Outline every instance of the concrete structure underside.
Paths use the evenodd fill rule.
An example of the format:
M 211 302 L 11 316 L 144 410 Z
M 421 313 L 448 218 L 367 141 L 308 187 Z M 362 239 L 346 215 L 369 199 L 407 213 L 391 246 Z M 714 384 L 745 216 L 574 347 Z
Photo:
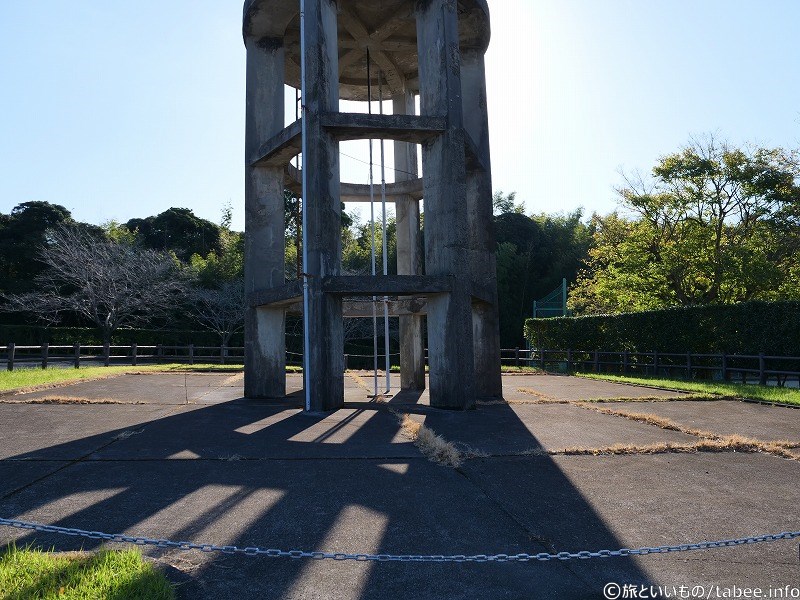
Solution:
M 247 0 L 244 7 L 244 37 L 247 50 L 246 219 L 245 275 L 248 304 L 245 334 L 246 356 L 245 395 L 256 399 L 285 397 L 285 314 L 302 306 L 303 282 L 285 282 L 284 189 L 303 195 L 306 213 L 303 236 L 307 255 L 309 367 L 305 377 L 312 412 L 338 409 L 344 402 L 343 316 L 365 316 L 354 299 L 391 296 L 391 314 L 400 319 L 401 380 L 403 389 L 425 388 L 425 330 L 427 339 L 431 405 L 442 408 L 471 409 L 477 399 L 502 396 L 491 175 L 484 57 L 489 41 L 489 13 L 485 0 L 305 0 L 302 28 L 299 0 Z M 342 275 L 340 202 L 369 201 L 369 186 L 339 182 L 339 142 L 357 139 L 393 139 L 396 181 L 386 186 L 386 197 L 397 209 L 397 275 L 371 277 Z M 303 119 L 284 127 L 284 85 L 304 89 Z M 393 114 L 342 113 L 339 100 L 368 101 L 392 101 Z M 289 162 L 301 153 L 304 127 L 308 142 L 301 172 Z M 421 246 L 419 202 L 425 200 L 425 241 Z M 417 145 L 421 145 L 423 178 L 417 175 Z M 420 96 L 420 114 L 416 114 L 416 95 Z

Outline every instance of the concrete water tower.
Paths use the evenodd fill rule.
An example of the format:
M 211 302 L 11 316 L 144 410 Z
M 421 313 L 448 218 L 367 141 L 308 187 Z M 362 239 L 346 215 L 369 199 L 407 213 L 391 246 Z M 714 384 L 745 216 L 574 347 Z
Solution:
M 484 56 L 491 36 L 487 0 L 246 0 L 243 33 L 247 50 L 246 211 L 245 275 L 248 307 L 245 334 L 245 395 L 251 398 L 280 398 L 286 395 L 285 362 L 285 313 L 303 307 L 306 325 L 305 372 L 307 411 L 335 410 L 344 403 L 343 311 L 348 310 L 343 298 L 391 296 L 392 314 L 400 317 L 402 388 L 419 390 L 425 386 L 424 332 L 427 328 L 430 400 L 433 407 L 461 409 L 473 408 L 476 398 L 502 396 L 491 175 Z M 393 139 L 397 180 L 386 188 L 386 198 L 396 204 L 398 276 L 342 276 L 340 201 L 365 201 L 369 186 L 340 183 L 339 141 L 356 139 Z M 293 189 L 304 197 L 304 281 L 286 282 L 284 266 L 284 189 Z M 339 100 L 367 101 L 392 100 L 393 114 L 340 113 Z M 303 117 L 286 128 L 284 124 L 284 84 L 303 90 Z M 419 201 L 424 199 L 424 253 L 421 247 Z M 422 146 L 422 178 L 417 177 L 417 144 Z M 302 172 L 289 164 L 302 151 Z M 420 96 L 421 115 L 416 114 L 416 95 Z

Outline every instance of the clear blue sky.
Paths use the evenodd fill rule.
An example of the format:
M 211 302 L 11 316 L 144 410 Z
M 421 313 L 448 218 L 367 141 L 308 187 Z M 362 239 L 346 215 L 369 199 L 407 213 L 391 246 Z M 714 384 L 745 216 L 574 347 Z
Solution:
M 749 141 L 770 145 L 800 147 L 800 45 L 797 41 L 800 5 L 796 0 L 490 0 L 494 36 L 488 56 L 494 188 L 516 192 L 530 212 L 570 211 L 582 205 L 588 211 L 611 212 L 620 168 L 649 170 L 658 156 L 675 150 L 692 135 L 714 132 L 736 144 Z M 234 202 L 234 227 L 243 228 L 244 49 L 241 39 L 241 0 L 140 0 L 134 3 L 90 0 L 0 1 L 0 212 L 7 212 L 18 203 L 37 199 L 65 205 L 78 219 L 91 222 L 149 216 L 173 206 L 190 207 L 201 216 L 218 222 L 223 203 Z M 343 158 L 344 179 L 363 180 L 365 165 Z

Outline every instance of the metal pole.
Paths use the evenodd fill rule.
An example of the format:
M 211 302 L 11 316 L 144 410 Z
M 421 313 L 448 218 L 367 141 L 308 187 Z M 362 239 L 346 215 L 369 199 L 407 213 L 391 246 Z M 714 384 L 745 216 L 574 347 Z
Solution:
M 373 141 L 370 137 L 369 144 L 369 178 L 370 202 L 371 246 L 371 274 L 373 278 L 377 275 L 376 263 L 376 232 L 374 208 L 374 170 Z M 377 297 L 373 295 L 372 300 L 373 326 L 373 339 L 374 369 L 373 373 L 374 387 L 374 396 L 378 397 L 378 345 L 377 322 Z M 368 114 L 372 114 L 371 58 L 369 48 L 367 48 L 366 57 L 368 100 Z
M 311 411 L 310 368 L 309 302 L 308 257 L 308 247 L 305 229 L 307 222 L 307 170 L 303 163 L 302 176 L 302 213 L 303 245 L 303 320 L 304 338 L 303 371 L 305 399 L 305 411 Z M 308 139 L 307 140 L 306 69 L 305 11 L 305 0 L 300 0 L 301 83 L 302 139 L 302 147 L 301 152 L 304 160 L 307 155 Z
M 566 278 L 562 278 L 562 315 L 567 317 L 567 282 Z
M 380 141 L 381 167 L 381 189 L 382 211 L 382 255 L 383 276 L 388 275 L 388 254 L 387 231 L 386 198 L 385 157 L 385 141 L 382 137 Z M 384 296 L 384 346 L 385 356 L 386 394 L 389 394 L 391 390 L 390 373 L 391 364 L 389 334 L 389 303 L 388 296 Z M 379 85 L 379 96 L 380 114 L 384 115 L 382 79 L 384 74 L 380 70 Z

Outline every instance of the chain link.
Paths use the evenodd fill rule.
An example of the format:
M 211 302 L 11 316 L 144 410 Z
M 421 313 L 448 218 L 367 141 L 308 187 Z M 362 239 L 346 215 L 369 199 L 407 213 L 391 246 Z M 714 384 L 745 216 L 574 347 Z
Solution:
M 198 551 L 208 553 L 241 554 L 247 556 L 265 556 L 271 558 L 279 558 L 371 562 L 435 562 L 439 563 L 490 562 L 520 562 L 545 561 L 640 556 L 651 554 L 693 551 L 796 539 L 800 537 L 800 531 L 679 545 L 612 550 L 528 554 L 462 555 L 421 555 L 359 554 L 334 553 L 271 549 L 256 547 L 221 546 L 124 535 L 82 530 L 0 518 L 0 526 L 108 541 L 114 543 L 123 543 L 186 551 Z

